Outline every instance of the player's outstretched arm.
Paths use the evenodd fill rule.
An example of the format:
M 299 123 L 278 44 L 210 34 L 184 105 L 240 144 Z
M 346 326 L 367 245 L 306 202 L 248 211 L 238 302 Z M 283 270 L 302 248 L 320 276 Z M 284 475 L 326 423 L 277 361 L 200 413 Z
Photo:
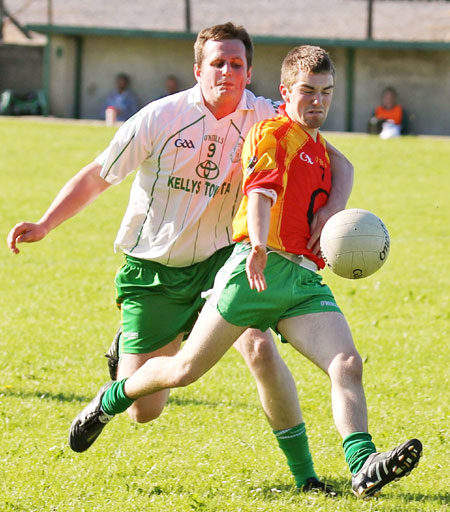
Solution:
M 327 149 L 330 159 L 332 178 L 332 185 L 329 198 L 326 204 L 315 213 L 311 226 L 311 237 L 307 245 L 308 249 L 311 249 L 314 254 L 319 255 L 320 251 L 320 235 L 323 227 L 327 220 L 334 214 L 341 210 L 345 209 L 347 202 L 352 190 L 353 184 L 354 169 L 352 164 L 346 157 L 327 141 Z
M 246 272 L 249 283 L 251 289 L 255 289 L 259 292 L 264 291 L 267 287 L 264 275 L 264 270 L 267 262 L 266 245 L 269 231 L 270 221 L 270 212 L 272 201 L 269 197 L 259 193 L 254 192 L 249 195 L 248 202 L 247 223 L 249 236 L 252 247 L 251 252 L 247 259 L 246 266 Z
M 75 215 L 100 195 L 100 194 L 111 185 L 100 177 L 101 166 L 94 161 L 83 169 L 66 183 L 41 219 L 36 223 L 22 222 L 13 227 L 9 233 L 7 239 L 7 243 L 12 253 L 19 254 L 18 243 L 29 243 L 38 241 L 42 239 L 53 229 L 66 220 Z

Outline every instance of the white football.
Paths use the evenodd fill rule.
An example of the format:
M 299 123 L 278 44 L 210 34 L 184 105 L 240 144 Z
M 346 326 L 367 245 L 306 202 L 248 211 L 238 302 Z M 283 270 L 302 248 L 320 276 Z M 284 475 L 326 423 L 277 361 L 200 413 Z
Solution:
M 390 243 L 389 231 L 379 217 L 368 211 L 354 208 L 340 211 L 331 217 L 326 223 L 321 234 L 320 241 L 322 256 L 325 262 L 335 274 L 348 279 L 359 279 L 369 276 L 375 272 L 385 263 L 389 253 Z

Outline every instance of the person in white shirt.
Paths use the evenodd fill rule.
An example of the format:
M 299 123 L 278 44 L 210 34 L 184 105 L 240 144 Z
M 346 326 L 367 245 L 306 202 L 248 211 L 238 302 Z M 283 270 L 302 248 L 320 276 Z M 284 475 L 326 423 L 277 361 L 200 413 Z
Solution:
M 60 224 L 77 213 L 95 199 L 111 185 L 120 183 L 134 169 L 139 168 L 130 195 L 130 201 L 115 242 L 116 249 L 124 252 L 126 262 L 116 276 L 117 297 L 122 311 L 122 333 L 120 337 L 120 358 L 116 378 L 120 380 L 128 377 L 154 356 L 173 356 L 180 348 L 183 339 L 190 330 L 204 301 L 200 294 L 211 287 L 215 274 L 232 251 L 231 222 L 241 198 L 241 179 L 240 154 L 244 139 L 253 124 L 276 114 L 276 105 L 270 100 L 254 96 L 245 86 L 250 83 L 253 45 L 245 28 L 227 23 L 202 30 L 196 39 L 194 74 L 198 83 L 192 88 L 150 103 L 120 127 L 107 149 L 66 184 L 38 223 L 22 222 L 9 232 L 8 243 L 13 253 L 18 253 L 17 243 L 38 241 Z M 329 486 L 320 481 L 315 473 L 293 378 L 277 351 L 271 334 L 249 328 L 234 345 L 243 357 L 256 381 L 263 410 L 286 457 L 298 488 L 333 493 Z M 312 221 L 309 247 L 318 254 L 320 230 L 331 215 L 344 208 L 352 188 L 353 167 L 339 151 L 328 145 L 332 171 L 332 188 L 327 205 L 317 211 Z M 69 440 L 72 450 L 79 452 L 86 450 L 97 438 L 107 420 L 101 405 L 111 385 L 106 385 L 100 390 L 96 397 L 77 417 L 72 425 Z M 127 412 L 137 422 L 149 422 L 160 415 L 170 394 L 168 389 L 137 399 Z M 95 426 L 83 440 L 76 434 L 85 432 L 86 424 Z

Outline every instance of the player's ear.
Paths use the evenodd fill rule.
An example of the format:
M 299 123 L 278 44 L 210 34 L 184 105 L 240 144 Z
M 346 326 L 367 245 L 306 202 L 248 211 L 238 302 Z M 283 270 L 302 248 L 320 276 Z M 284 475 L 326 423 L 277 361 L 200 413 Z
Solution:
M 195 79 L 199 82 L 201 74 L 200 67 L 196 64 L 194 64 L 194 73 Z
M 279 87 L 280 93 L 283 99 L 286 103 L 289 103 L 289 98 L 290 98 L 288 89 L 282 82 Z
M 252 70 L 251 66 L 247 71 L 247 78 L 246 83 L 247 85 L 251 83 Z

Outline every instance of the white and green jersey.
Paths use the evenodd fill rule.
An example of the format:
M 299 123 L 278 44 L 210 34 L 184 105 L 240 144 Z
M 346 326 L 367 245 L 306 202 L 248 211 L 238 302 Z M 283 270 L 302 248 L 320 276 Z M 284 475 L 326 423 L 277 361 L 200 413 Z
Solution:
M 179 267 L 188 266 L 206 259 L 219 249 L 232 243 L 231 224 L 240 202 L 242 175 L 240 162 L 241 150 L 244 139 L 252 125 L 275 114 L 275 107 L 271 100 L 256 96 L 246 90 L 235 112 L 219 120 L 205 107 L 199 85 L 190 89 L 152 102 L 121 126 L 109 146 L 96 160 L 103 166 L 101 176 L 111 184 L 118 184 L 131 172 L 139 168 L 131 190 L 129 203 L 115 242 L 115 248 L 133 256 L 158 262 L 165 265 Z

